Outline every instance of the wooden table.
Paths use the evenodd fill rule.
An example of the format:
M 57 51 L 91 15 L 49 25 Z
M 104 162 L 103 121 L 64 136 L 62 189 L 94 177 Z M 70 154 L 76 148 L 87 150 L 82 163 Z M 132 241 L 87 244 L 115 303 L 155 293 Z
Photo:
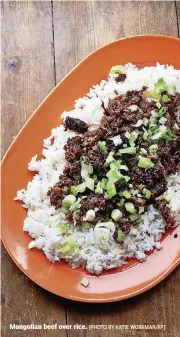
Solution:
M 115 2 L 67 1 L 23 1 L 1 2 L 2 10 L 2 106 L 3 112 L 2 123 L 3 153 L 7 149 L 14 137 L 38 105 L 61 79 L 81 60 L 92 51 L 105 44 L 125 36 L 154 33 L 178 36 L 180 28 L 180 3 L 170 2 L 125 2 L 119 1 Z M 167 279 L 153 289 L 137 297 L 118 303 L 96 305 L 72 302 L 58 297 L 38 287 L 23 274 L 10 259 L 4 248 L 2 248 L 2 298 L 3 318 L 2 325 L 4 337 L 23 336 L 43 336 L 78 337 L 139 336 L 146 337 L 151 336 L 176 337 L 180 336 L 180 310 L 179 291 L 180 269 L 175 270 Z M 55 324 L 148 324 L 166 324 L 166 330 L 162 332 L 143 330 L 134 331 L 114 330 L 60 330 L 36 330 L 26 331 L 9 329 L 9 323 L 22 324 Z

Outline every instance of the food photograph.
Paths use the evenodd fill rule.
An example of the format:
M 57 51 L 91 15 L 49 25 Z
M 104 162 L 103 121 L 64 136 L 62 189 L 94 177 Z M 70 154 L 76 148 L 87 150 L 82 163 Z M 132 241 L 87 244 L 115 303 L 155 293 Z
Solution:
M 178 337 L 180 329 L 180 307 L 179 294 L 180 269 L 180 40 L 180 3 L 173 1 L 1 1 L 1 94 L 2 100 L 1 229 L 2 248 L 1 253 L 1 317 L 3 337 L 26 336 L 98 337 L 103 336 Z

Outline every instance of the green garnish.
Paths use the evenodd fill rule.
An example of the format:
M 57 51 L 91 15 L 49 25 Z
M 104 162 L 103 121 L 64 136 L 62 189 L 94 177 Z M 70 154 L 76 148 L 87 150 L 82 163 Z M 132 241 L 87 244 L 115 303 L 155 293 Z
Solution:
M 103 189 L 101 183 L 102 182 L 98 182 L 98 183 L 95 189 L 95 193 L 99 194 L 103 194 Z
M 101 187 L 106 190 L 106 187 L 108 179 L 107 178 L 103 178 L 101 181 Z
M 75 195 L 79 193 L 83 193 L 85 191 L 86 187 L 86 183 L 84 182 L 76 186 L 71 186 L 71 192 L 74 196 Z
M 136 154 L 136 147 L 128 147 L 124 149 L 121 149 L 119 150 L 119 154 Z
M 98 141 L 98 145 L 102 152 L 106 152 L 107 150 L 106 142 L 104 141 Z
M 162 97 L 162 102 L 165 103 L 169 102 L 170 100 L 168 96 L 169 95 L 165 95 L 165 93 Z
M 118 241 L 122 241 L 123 234 L 122 230 L 119 229 L 117 232 L 118 235 L 117 236 Z
M 144 212 L 144 208 L 145 207 L 141 206 L 139 208 L 139 214 L 142 214 Z
M 163 78 L 161 78 L 158 80 L 159 81 L 155 83 L 154 86 L 160 93 L 167 91 L 168 91 L 168 86 Z
M 67 224 L 58 224 L 56 227 L 60 229 L 62 229 L 60 230 L 64 233 L 68 232 L 69 228 Z
M 84 278 L 81 280 L 81 284 L 85 287 L 86 287 L 91 283 L 85 278 Z
M 137 111 L 139 109 L 137 105 L 133 105 L 129 106 L 129 108 L 131 111 L 132 112 Z
M 105 196 L 110 199 L 111 198 L 116 195 L 117 191 L 116 193 L 116 188 L 114 182 L 113 182 L 109 180 L 108 181 L 106 185 L 106 192 Z
M 143 168 L 147 169 L 152 168 L 154 165 L 150 158 L 146 158 L 146 157 L 139 156 L 139 160 L 138 165 L 140 168 Z
M 71 205 L 69 209 L 71 211 L 69 212 L 74 212 L 81 208 L 81 200 L 79 197 L 78 199 L 75 203 Z
M 114 157 L 112 156 L 114 156 L 114 152 L 110 152 L 107 158 L 106 159 L 106 163 L 109 164 L 114 161 Z
M 120 191 L 120 195 L 126 198 L 127 199 L 129 199 L 131 197 L 131 193 L 126 190 L 121 192 Z
M 84 163 L 87 162 L 88 158 L 88 157 L 84 155 L 80 157 L 80 161 Z
M 145 196 L 145 198 L 149 200 L 151 196 L 151 191 L 145 188 L 143 189 L 143 193 Z
M 159 110 L 162 106 L 160 102 L 157 102 L 156 105 L 156 106 Z
M 134 207 L 133 203 L 127 202 L 129 203 L 125 203 L 125 207 L 127 211 L 128 212 L 132 214 L 136 213 L 136 211 Z
M 179 127 L 177 123 L 176 122 L 173 126 L 174 131 L 175 130 L 179 130 Z
M 118 209 L 114 209 L 111 214 L 111 216 L 114 221 L 118 221 L 122 216 L 122 212 Z
M 85 181 L 86 185 L 86 187 L 90 189 L 92 191 L 94 191 L 94 180 L 91 178 L 87 177 Z
M 122 176 L 122 175 L 119 171 L 115 170 L 109 170 L 107 174 L 106 175 L 108 178 L 109 179 L 113 182 L 117 182 Z
M 155 155 L 158 149 L 158 145 L 156 144 L 151 145 L 148 149 L 148 150 L 151 155 Z
M 93 173 L 93 166 L 84 164 L 83 162 L 82 164 L 81 172 L 81 176 L 83 179 L 87 179 L 85 178 L 89 177 L 89 175 Z
M 76 197 L 74 195 L 70 194 L 66 196 L 62 201 L 62 206 L 64 207 L 68 207 L 75 203 L 76 199 Z
M 110 168 L 113 170 L 119 170 L 121 166 L 121 163 L 120 165 L 121 161 L 115 161 L 110 164 Z
M 75 244 L 72 238 L 70 237 L 69 236 L 66 240 L 65 244 L 61 247 L 58 251 L 63 254 L 66 254 L 70 252 L 74 252 L 75 250 Z

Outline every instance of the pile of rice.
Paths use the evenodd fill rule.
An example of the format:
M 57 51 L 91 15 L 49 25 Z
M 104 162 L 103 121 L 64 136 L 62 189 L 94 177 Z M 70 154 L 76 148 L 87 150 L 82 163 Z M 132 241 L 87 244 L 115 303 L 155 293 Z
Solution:
M 112 236 L 112 232 L 107 228 L 103 234 L 103 238 L 97 234 L 93 227 L 89 228 L 82 228 L 69 224 L 69 231 L 65 236 L 62 230 L 56 225 L 66 223 L 65 214 L 51 206 L 47 192 L 58 180 L 59 175 L 62 174 L 66 163 L 64 156 L 64 146 L 68 138 L 75 136 L 75 132 L 65 131 L 63 126 L 59 126 L 52 130 L 51 136 L 44 140 L 44 145 L 42 153 L 45 159 L 38 160 L 37 155 L 33 157 L 28 166 L 29 171 L 39 171 L 28 184 L 26 189 L 19 190 L 15 199 L 23 201 L 23 206 L 28 210 L 23 229 L 33 238 L 29 245 L 29 249 L 34 248 L 42 249 L 49 261 L 54 262 L 64 259 L 74 268 L 81 266 L 85 267 L 91 273 L 100 274 L 103 269 L 109 269 L 120 266 L 125 263 L 127 257 L 135 257 L 141 261 L 146 260 L 146 253 L 154 248 L 161 249 L 160 239 L 165 230 L 165 224 L 159 212 L 151 205 L 147 212 L 141 216 L 140 225 L 136 228 L 131 228 L 130 233 L 125 236 L 123 245 L 116 244 Z M 63 113 L 62 118 L 69 116 L 81 119 L 90 125 L 90 130 L 96 129 L 99 125 L 103 115 L 102 100 L 106 108 L 110 99 L 123 94 L 130 90 L 140 90 L 143 86 L 147 86 L 151 90 L 159 78 L 163 78 L 170 87 L 176 86 L 176 92 L 180 92 L 180 70 L 176 70 L 173 66 L 169 66 L 161 65 L 157 63 L 156 67 L 146 67 L 139 70 L 136 66 L 129 64 L 125 65 L 127 78 L 124 82 L 116 83 L 112 74 L 108 77 L 107 81 L 103 80 L 92 88 L 86 96 L 75 101 L 74 110 Z M 168 192 L 172 197 L 170 204 L 172 214 L 176 216 L 177 224 L 180 222 L 180 214 L 178 213 L 180 209 L 180 174 L 176 174 L 168 178 Z M 59 247 L 65 243 L 66 235 L 70 235 L 75 244 L 76 248 L 73 252 L 63 254 L 59 252 Z M 179 113 L 176 119 L 180 119 Z M 50 141 L 54 139 L 53 143 Z

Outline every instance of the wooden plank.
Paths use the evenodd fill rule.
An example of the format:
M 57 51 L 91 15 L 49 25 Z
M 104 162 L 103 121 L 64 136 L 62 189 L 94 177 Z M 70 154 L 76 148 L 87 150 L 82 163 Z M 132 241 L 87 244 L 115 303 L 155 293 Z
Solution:
M 53 41 L 52 26 L 52 11 L 51 2 L 36 2 L 32 1 L 26 2 L 6 1 L 1 3 L 2 7 L 2 109 L 3 113 L 2 117 L 3 127 L 2 125 L 3 153 L 7 148 L 12 140 L 27 119 L 42 100 L 55 85 L 54 74 Z M 3 248 L 2 251 L 2 336 L 6 337 L 21 336 L 30 336 L 32 332 L 33 336 L 49 336 L 48 330 L 41 331 L 35 330 L 30 332 L 21 330 L 9 330 L 9 324 L 29 324 L 33 323 L 38 324 L 42 324 L 65 323 L 65 313 L 63 302 L 59 303 L 56 297 L 43 290 L 26 277 L 16 266 Z M 51 336 L 59 336 L 59 332 L 52 332 Z M 62 331 L 61 336 L 65 337 L 66 333 Z
M 178 36 L 175 2 L 124 2 L 120 1 L 88 2 L 75 1 L 69 2 L 54 2 L 53 1 L 54 20 L 55 54 L 57 82 L 61 80 L 76 64 L 91 52 L 97 48 L 116 39 L 126 36 L 142 34 L 162 34 Z M 176 270 L 171 276 L 155 288 L 150 291 L 135 298 L 125 301 L 111 304 L 95 305 L 67 302 L 67 323 L 70 324 L 138 324 L 159 324 L 166 325 L 166 330 L 162 332 L 151 331 L 151 337 L 159 336 L 162 337 L 170 336 L 177 337 L 180 330 L 180 324 L 176 314 L 180 311 L 178 299 L 178 279 L 180 275 L 180 270 Z M 110 337 L 133 335 L 137 337 L 149 337 L 150 331 L 142 330 L 129 332 L 121 330 L 97 330 L 88 331 L 86 330 L 72 330 L 68 331 L 68 337 L 97 337 L 99 336 Z
M 101 46 L 123 37 L 141 34 L 162 34 L 178 36 L 176 20 L 176 11 L 174 2 L 140 2 L 106 1 L 102 2 L 98 1 L 74 1 L 60 2 L 56 1 L 53 3 L 54 13 L 54 24 L 55 50 L 56 70 L 57 82 L 61 80 L 74 66 L 92 51 Z
M 177 18 L 178 28 L 179 38 L 180 36 L 180 2 L 178 1 L 176 1 L 176 6 Z

